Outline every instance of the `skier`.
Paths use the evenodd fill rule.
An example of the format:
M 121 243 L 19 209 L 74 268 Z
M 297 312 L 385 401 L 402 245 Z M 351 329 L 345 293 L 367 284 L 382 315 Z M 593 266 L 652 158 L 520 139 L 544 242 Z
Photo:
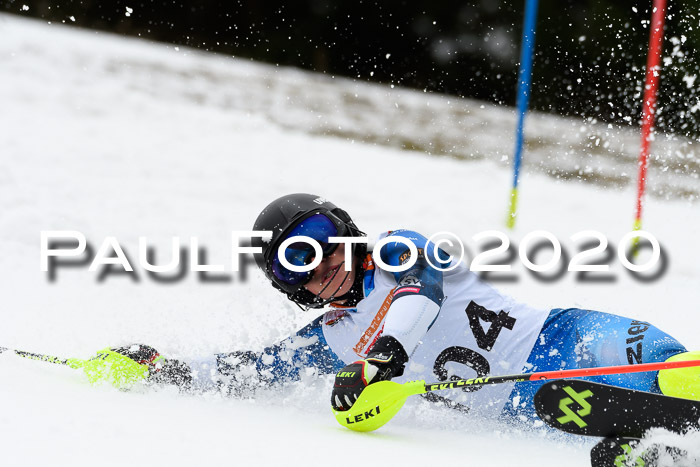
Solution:
M 131 384 L 136 379 L 169 382 L 188 388 L 224 387 L 229 393 L 248 393 L 261 383 L 277 383 L 298 379 L 301 369 L 313 368 L 320 374 L 336 373 L 330 404 L 336 410 L 348 410 L 366 386 L 378 381 L 443 380 L 480 376 L 700 358 L 700 352 L 689 353 L 678 341 L 649 323 L 602 312 L 575 308 L 543 310 L 519 303 L 492 288 L 462 264 L 453 268 L 448 255 L 415 231 L 397 230 L 380 234 L 383 245 L 371 252 L 363 242 L 331 243 L 328 237 L 351 237 L 361 241 L 365 236 L 345 211 L 320 196 L 298 193 L 281 197 L 268 205 L 256 219 L 253 230 L 273 232 L 269 241 L 254 237 L 253 244 L 263 251 L 255 257 L 257 264 L 273 286 L 304 309 L 331 308 L 291 337 L 260 352 L 238 351 L 191 362 L 163 359 L 152 347 L 138 345 L 117 349 L 106 349 L 85 368 L 91 380 L 107 380 L 117 385 Z M 533 396 L 542 383 L 524 382 L 467 388 L 431 397 L 472 415 L 514 417 L 534 415 Z M 700 369 L 690 369 L 588 377 L 593 381 L 628 388 L 680 397 L 700 399 Z M 296 272 L 284 266 L 277 253 L 282 242 L 296 236 L 311 237 L 321 245 L 323 259 L 310 272 Z M 318 256 L 312 245 L 302 242 L 288 244 L 285 255 L 288 263 L 297 266 L 307 265 Z M 417 246 L 415 262 L 409 249 L 408 240 Z M 402 272 L 390 272 L 388 267 L 410 266 Z

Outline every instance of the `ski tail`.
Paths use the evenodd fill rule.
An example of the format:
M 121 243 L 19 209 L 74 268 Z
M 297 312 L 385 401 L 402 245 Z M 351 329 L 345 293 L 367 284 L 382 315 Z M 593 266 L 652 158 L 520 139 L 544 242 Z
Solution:
M 590 454 L 591 466 L 602 467 L 616 467 L 630 465 L 636 466 L 639 465 L 647 465 L 641 457 L 633 456 L 633 451 L 639 444 L 640 440 L 635 438 L 615 437 L 610 437 L 602 440 L 593 447 Z
M 652 467 L 660 465 L 697 465 L 690 459 L 687 450 L 661 443 L 647 442 L 636 438 L 616 437 L 610 437 L 602 440 L 591 449 L 591 465 L 595 467 Z
M 595 383 L 582 380 L 571 379 L 553 381 L 542 386 L 535 395 L 535 407 L 538 415 L 543 422 L 559 430 L 572 434 L 601 437 L 615 436 L 637 438 L 642 438 L 647 431 L 653 428 L 661 428 L 678 433 L 683 433 L 691 429 L 700 427 L 700 401 L 689 400 Z

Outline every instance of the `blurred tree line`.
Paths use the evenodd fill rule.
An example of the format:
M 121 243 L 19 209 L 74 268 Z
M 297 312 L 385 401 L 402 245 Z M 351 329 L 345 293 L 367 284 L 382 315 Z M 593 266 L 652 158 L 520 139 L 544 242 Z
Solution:
M 479 0 L 475 1 L 377 0 L 266 0 L 110 0 L 3 0 L 1 10 L 31 17 L 193 47 L 204 50 L 374 82 L 387 83 L 490 101 L 499 104 L 514 105 L 524 1 Z M 652 0 L 540 0 L 531 103 L 532 108 L 552 113 L 584 116 L 592 119 L 637 125 L 641 115 L 641 96 L 647 52 Z M 700 0 L 669 0 L 664 47 L 665 65 L 662 72 L 657 125 L 660 130 L 697 137 L 700 133 L 700 106 L 695 84 L 700 46 Z

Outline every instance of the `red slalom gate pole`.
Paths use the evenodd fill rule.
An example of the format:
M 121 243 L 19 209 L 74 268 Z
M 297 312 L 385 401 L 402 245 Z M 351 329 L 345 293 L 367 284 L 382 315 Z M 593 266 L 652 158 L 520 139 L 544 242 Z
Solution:
M 650 31 L 650 37 L 645 80 L 645 89 L 643 99 L 643 111 L 641 127 L 642 136 L 639 163 L 638 191 L 637 198 L 636 214 L 634 226 L 635 231 L 641 229 L 642 206 L 645 189 L 651 138 L 655 115 L 657 94 L 659 85 L 660 63 L 663 52 L 663 32 L 666 8 L 666 0 L 653 0 L 653 8 Z

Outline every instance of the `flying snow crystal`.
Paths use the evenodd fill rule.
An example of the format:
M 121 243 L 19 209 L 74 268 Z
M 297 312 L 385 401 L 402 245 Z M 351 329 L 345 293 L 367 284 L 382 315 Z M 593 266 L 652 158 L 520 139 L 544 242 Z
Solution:
M 688 89 L 692 89 L 697 76 L 695 75 L 689 76 L 687 75 L 682 78 L 682 79 L 686 84 Z
M 127 6 L 126 7 L 126 11 L 125 16 L 129 17 L 133 11 L 133 9 Z
M 70 16 L 69 19 L 73 22 L 75 22 L 75 18 L 74 16 Z
M 700 100 L 698 100 L 696 104 L 692 107 L 689 109 L 690 113 L 694 113 L 700 110 Z
M 23 11 L 27 11 L 29 10 L 29 6 L 27 5 L 23 5 L 22 8 Z
M 385 56 L 386 59 L 389 59 L 391 55 L 390 53 L 387 53 Z

